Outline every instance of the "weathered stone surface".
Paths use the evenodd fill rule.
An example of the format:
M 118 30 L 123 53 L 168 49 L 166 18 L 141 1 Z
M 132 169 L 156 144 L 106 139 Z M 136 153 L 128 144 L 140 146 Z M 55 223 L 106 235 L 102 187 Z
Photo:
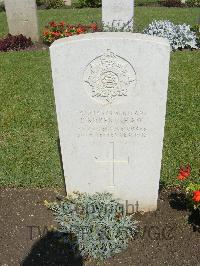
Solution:
M 35 0 L 5 0 L 5 4 L 7 19 L 8 24 L 9 28 L 9 32 L 14 35 L 22 34 L 28 37 L 30 37 L 34 41 L 38 41 L 39 39 L 38 27 L 37 14 L 37 9 Z
M 131 204 L 139 203 L 139 210 L 147 211 L 156 209 L 160 175 L 165 119 L 168 82 L 168 74 L 170 46 L 166 39 L 139 34 L 127 33 L 93 33 L 57 40 L 50 48 L 52 69 L 55 96 L 63 163 L 66 182 L 66 188 L 68 192 L 78 191 L 91 193 L 107 191 L 112 193 L 117 197 Z

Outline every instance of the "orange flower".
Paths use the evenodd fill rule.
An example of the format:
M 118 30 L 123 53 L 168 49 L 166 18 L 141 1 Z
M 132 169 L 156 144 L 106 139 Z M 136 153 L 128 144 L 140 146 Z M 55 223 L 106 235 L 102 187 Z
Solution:
M 50 24 L 49 25 L 52 27 L 56 27 L 58 25 L 53 21 L 48 23 Z
M 198 202 L 200 202 L 200 190 L 197 190 L 193 192 L 193 199 L 192 197 L 193 201 Z
M 71 32 L 67 32 L 66 30 L 65 35 L 67 37 L 73 36 L 72 35 L 72 33 Z
M 66 22 L 62 21 L 58 24 L 62 27 L 66 24 L 64 23 Z
M 43 34 L 44 35 L 49 35 L 49 32 L 48 31 L 44 31 Z
M 179 180 L 184 180 L 188 177 L 189 177 L 191 172 L 191 168 L 189 164 L 185 167 L 181 167 L 179 171 L 179 173 L 177 177 Z
M 98 28 L 96 23 L 92 23 L 90 26 L 93 31 L 97 31 L 97 27 Z
M 180 173 L 177 177 L 177 179 L 181 180 L 185 180 L 187 178 L 182 175 Z
M 62 34 L 59 32 L 52 32 L 51 34 L 57 37 L 58 37 Z
M 84 32 L 84 28 L 82 27 L 78 27 L 76 30 L 77 34 L 85 33 Z

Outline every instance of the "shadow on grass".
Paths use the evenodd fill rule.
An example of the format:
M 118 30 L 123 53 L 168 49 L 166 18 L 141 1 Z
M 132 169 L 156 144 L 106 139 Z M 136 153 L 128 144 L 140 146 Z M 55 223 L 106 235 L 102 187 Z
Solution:
M 49 232 L 34 244 L 30 252 L 20 265 L 23 266 L 51 266 L 55 265 L 64 266 L 82 266 L 83 264 L 83 260 L 81 256 L 79 251 L 74 251 L 70 245 L 63 242 L 61 237 L 55 232 Z

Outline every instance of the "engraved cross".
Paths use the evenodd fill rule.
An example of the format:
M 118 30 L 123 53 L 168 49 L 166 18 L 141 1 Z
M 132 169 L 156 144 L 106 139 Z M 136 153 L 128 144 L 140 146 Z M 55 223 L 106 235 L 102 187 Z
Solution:
M 96 158 L 95 162 L 98 163 L 111 163 L 112 165 L 112 180 L 111 178 L 109 189 L 114 192 L 115 188 L 115 165 L 116 163 L 129 164 L 129 155 L 127 159 L 128 160 L 116 160 L 115 157 L 115 144 L 114 142 L 110 142 L 112 145 L 112 160 L 99 160 Z

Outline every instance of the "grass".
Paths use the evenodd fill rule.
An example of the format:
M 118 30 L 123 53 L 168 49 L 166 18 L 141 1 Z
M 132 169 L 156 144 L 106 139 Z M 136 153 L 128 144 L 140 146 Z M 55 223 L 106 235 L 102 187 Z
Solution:
M 199 16 L 199 8 L 176 8 L 154 7 L 135 7 L 135 20 L 136 30 L 140 31 L 155 19 L 167 19 L 175 23 L 186 23 L 192 25 L 197 23 Z M 41 33 L 45 26 L 49 21 L 55 20 L 56 21 L 60 21 L 64 20 L 70 23 L 81 23 L 86 24 L 94 21 L 101 22 L 101 9 L 94 8 L 92 9 L 85 8 L 83 9 L 75 9 L 41 10 L 38 11 L 39 25 L 40 31 Z M 5 12 L 0 12 L 0 37 L 4 36 L 8 31 Z
M 51 75 L 49 53 L 46 51 L 32 51 L 30 52 L 20 52 L 0 53 L 0 90 L 1 110 L 0 117 L 1 121 L 0 140 L 0 186 L 47 187 L 63 186 L 63 177 L 58 145 L 58 135 L 55 110 Z M 199 177 L 199 162 L 198 160 L 200 152 L 199 140 L 200 136 L 199 127 L 199 87 L 200 53 L 195 51 L 173 52 L 171 56 L 167 112 L 161 177 L 161 181 L 167 185 L 176 184 L 175 177 L 180 164 L 184 164 L 190 162 L 192 166 L 192 175 L 194 179 Z M 142 28 L 154 19 L 169 19 L 177 23 L 187 23 L 194 24 L 198 13 L 196 9 L 141 8 L 136 8 L 136 22 Z M 100 10 L 96 9 L 82 9 L 80 10 L 59 10 L 39 11 L 40 25 L 40 30 L 50 20 L 67 20 L 72 23 L 88 23 L 92 20 L 100 20 Z M 4 13 L 0 13 L 0 34 L 4 35 L 7 31 Z
M 188 162 L 191 163 L 192 169 L 192 176 L 193 180 L 200 180 L 200 166 L 199 162 L 200 146 L 199 142 L 200 138 L 199 116 L 200 112 L 199 104 L 200 98 L 200 81 L 199 77 L 200 67 L 200 51 L 183 51 L 181 52 L 176 52 L 171 55 L 170 71 L 168 97 L 167 110 L 164 145 L 161 178 L 163 182 L 169 185 L 175 183 L 172 177 L 176 176 L 177 169 L 180 165 L 184 165 Z
M 0 53 L 0 61 L 4 63 L 0 65 L 1 85 L 0 97 L 1 101 L 1 126 L 0 149 L 1 166 L 0 171 L 0 185 L 25 186 L 59 186 L 62 182 L 62 176 L 57 139 L 58 136 L 57 129 L 51 74 L 49 54 L 44 51 L 39 51 L 35 52 L 22 52 Z

